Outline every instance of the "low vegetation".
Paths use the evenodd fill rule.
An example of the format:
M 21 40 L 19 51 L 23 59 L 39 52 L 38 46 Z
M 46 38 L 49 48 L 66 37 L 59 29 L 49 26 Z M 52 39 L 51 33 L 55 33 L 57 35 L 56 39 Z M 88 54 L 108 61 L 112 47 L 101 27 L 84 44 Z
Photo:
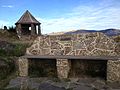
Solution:
M 118 36 L 113 37 L 116 42 L 119 43 L 120 43 L 120 35 Z
M 3 90 L 3 86 L 4 88 L 9 82 L 9 80 L 12 80 L 10 79 L 16 76 L 15 72 L 16 70 L 15 66 L 16 68 L 16 61 L 18 57 L 24 55 L 27 47 L 29 46 L 29 43 L 24 43 L 24 41 L 20 41 L 17 36 L 15 32 L 10 30 L 11 31 L 5 30 L 0 30 L 0 90 Z

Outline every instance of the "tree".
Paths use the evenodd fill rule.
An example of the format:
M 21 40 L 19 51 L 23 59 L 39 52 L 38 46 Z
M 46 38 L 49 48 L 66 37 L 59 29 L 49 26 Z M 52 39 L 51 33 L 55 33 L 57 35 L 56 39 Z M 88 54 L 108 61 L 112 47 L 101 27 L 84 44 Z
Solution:
M 12 27 L 9 27 L 8 31 L 11 32 L 16 33 L 16 31 L 15 27 L 11 26 Z

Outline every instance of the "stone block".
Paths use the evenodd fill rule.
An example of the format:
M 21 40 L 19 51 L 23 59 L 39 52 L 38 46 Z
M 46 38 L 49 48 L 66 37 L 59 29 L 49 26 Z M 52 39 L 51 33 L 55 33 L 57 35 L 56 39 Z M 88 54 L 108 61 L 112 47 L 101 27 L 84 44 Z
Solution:
M 120 82 L 120 60 L 114 60 L 116 61 L 110 60 L 108 60 L 107 65 L 107 81 L 110 82 Z
M 58 78 L 62 79 L 63 78 L 68 78 L 69 73 L 70 69 L 70 61 L 69 61 L 66 59 L 57 59 L 57 64 L 56 62 L 57 70 Z
M 18 68 L 19 76 L 22 76 L 20 77 L 24 76 L 28 76 L 28 59 L 20 57 L 18 60 Z

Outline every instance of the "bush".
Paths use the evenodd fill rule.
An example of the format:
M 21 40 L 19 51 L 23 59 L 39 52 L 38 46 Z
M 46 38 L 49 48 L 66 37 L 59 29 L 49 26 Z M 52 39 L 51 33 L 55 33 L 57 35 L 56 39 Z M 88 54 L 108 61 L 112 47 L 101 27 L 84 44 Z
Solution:
M 16 28 L 12 26 L 10 27 L 9 27 L 8 31 L 11 32 L 16 33 Z
M 114 39 L 118 44 L 120 41 L 120 34 L 118 37 L 117 35 Z
M 11 48 L 11 47 L 7 45 L 7 47 L 0 48 L 0 56 L 2 56 L 6 57 L 7 55 L 7 57 L 11 56 L 15 56 L 18 57 L 24 55 L 26 51 L 26 49 L 28 45 L 26 44 L 16 44 L 12 46 L 15 46 Z
M 13 56 L 17 56 L 18 57 L 24 55 L 26 51 L 26 49 L 28 45 L 26 44 L 16 44 L 15 48 L 13 50 L 11 55 Z

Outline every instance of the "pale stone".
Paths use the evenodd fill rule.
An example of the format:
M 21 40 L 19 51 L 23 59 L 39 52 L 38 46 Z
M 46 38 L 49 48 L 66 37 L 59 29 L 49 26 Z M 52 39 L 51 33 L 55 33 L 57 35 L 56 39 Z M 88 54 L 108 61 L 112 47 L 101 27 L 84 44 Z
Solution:
M 18 60 L 18 66 L 19 76 L 28 76 L 28 59 L 26 58 L 20 57 Z
M 120 60 L 108 60 L 107 65 L 107 81 L 110 82 L 120 82 Z
M 57 67 L 57 73 L 59 78 L 68 78 L 69 73 L 70 69 L 70 61 L 69 61 L 66 59 L 57 59 L 56 65 Z

